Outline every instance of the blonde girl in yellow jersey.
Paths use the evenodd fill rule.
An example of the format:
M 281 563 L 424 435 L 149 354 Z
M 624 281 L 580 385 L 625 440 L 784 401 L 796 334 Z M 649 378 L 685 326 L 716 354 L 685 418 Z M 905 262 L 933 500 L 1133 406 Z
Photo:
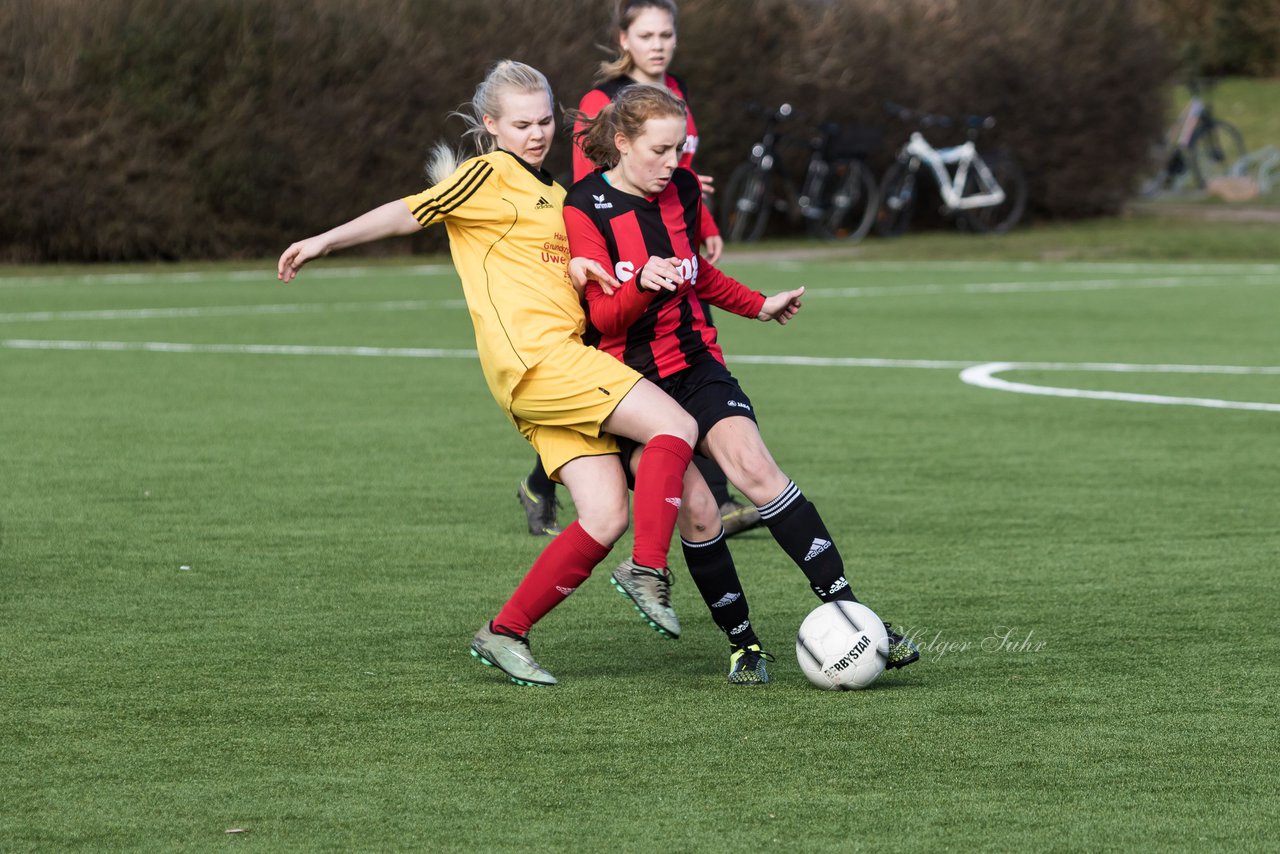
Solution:
M 444 222 L 474 327 L 481 365 L 494 399 L 541 456 L 548 473 L 569 488 L 579 518 L 549 543 L 500 612 L 472 638 L 471 653 L 520 684 L 551 685 L 558 681 L 532 658 L 528 641 L 529 628 L 582 584 L 628 527 L 628 487 L 611 433 L 645 444 L 635 485 L 635 549 L 613 581 L 660 633 L 678 638 L 679 624 L 670 606 L 667 555 L 697 428 L 694 419 L 660 389 L 612 357 L 582 343 L 585 320 L 579 294 L 589 278 L 613 287 L 618 284 L 600 264 L 579 258 L 570 265 L 562 211 L 565 192 L 542 168 L 554 135 L 553 96 L 545 76 L 525 64 L 504 60 L 492 68 L 461 115 L 480 154 L 460 163 L 447 146 L 436 146 L 429 167 L 432 188 L 385 204 L 335 228 L 291 245 L 278 260 L 278 279 L 290 282 L 306 262 L 335 251 Z

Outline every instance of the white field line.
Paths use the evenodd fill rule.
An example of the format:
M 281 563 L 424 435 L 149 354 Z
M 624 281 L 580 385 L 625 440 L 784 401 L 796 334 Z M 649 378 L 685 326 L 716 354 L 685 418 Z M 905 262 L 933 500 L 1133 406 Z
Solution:
M 997 378 L 997 374 L 1020 370 L 1095 372 L 1220 374 L 1253 375 L 1280 375 L 1280 367 L 1215 366 L 1209 365 L 1143 365 L 1100 363 L 1027 363 L 997 362 L 968 367 L 959 374 L 962 381 L 973 386 L 994 390 L 1023 394 L 1163 405 L 1177 405 L 1239 410 L 1280 412 L 1280 403 L 1270 403 L 1104 391 L 1019 383 Z
M 87 351 L 133 351 L 192 354 L 199 353 L 306 356 L 342 356 L 408 358 L 478 358 L 477 350 L 452 350 L 433 348 L 401 348 L 259 344 L 200 344 L 161 342 L 9 339 L 0 341 L 0 347 L 11 349 Z
M 1196 279 L 1175 277 L 1045 281 L 991 282 L 960 284 L 931 284 L 885 287 L 816 288 L 807 291 L 805 296 L 821 298 L 854 298 L 957 294 L 998 294 L 1196 287 L 1225 287 L 1233 285 L 1256 285 L 1280 282 L 1280 278 L 1264 274 L 1242 276 L 1229 281 L 1221 279 Z M 431 308 L 459 309 L 465 307 L 465 301 L 460 299 L 443 300 L 413 300 L 370 302 L 314 303 L 53 311 L 0 313 L 0 323 L 81 320 L 158 319 L 321 313 L 427 310 Z
M 982 261 L 870 261 L 851 258 L 846 260 L 819 259 L 805 263 L 825 267 L 850 267 L 859 270 L 878 270 L 900 272 L 923 270 L 991 272 L 996 271 L 1034 272 L 1047 270 L 1062 273 L 1108 273 L 1165 274 L 1174 276 L 1193 275 L 1280 274 L 1280 264 L 1243 262 L 1237 263 L 1124 262 Z M 162 270 L 119 273 L 68 273 L 31 276 L 0 276 L 0 288 L 33 287 L 73 284 L 87 285 L 142 284 L 158 282 L 196 283 L 216 281 L 274 281 L 274 269 L 265 266 L 245 270 L 169 272 Z M 451 264 L 425 264 L 409 266 L 351 266 L 337 267 L 319 266 L 304 270 L 300 279 L 364 278 L 374 276 L 407 274 L 428 276 L 455 275 Z M 726 263 L 771 267 L 793 267 L 794 261 L 770 261 L 766 258 L 729 258 Z
M 916 270 L 967 271 L 986 272 L 1004 270 L 1023 272 L 1052 271 L 1058 273 L 1164 274 L 1175 275 L 1254 274 L 1280 274 L 1280 264 L 1251 262 L 1189 263 L 1173 262 L 1107 262 L 997 261 L 869 261 L 852 259 L 818 259 L 804 262 L 805 266 L 832 267 L 846 267 L 862 270 L 879 270 L 897 272 L 908 272 Z M 750 263 L 766 266 L 797 263 L 792 260 L 770 262 L 764 258 Z M 730 263 L 737 263 L 738 259 L 731 259 Z
M 200 283 L 224 281 L 258 281 L 269 283 L 276 281 L 275 269 L 270 267 L 247 270 L 166 272 L 161 270 L 118 273 L 53 274 L 37 276 L 0 276 L 0 287 L 37 287 L 53 285 L 94 285 L 166 283 Z M 375 266 L 331 267 L 323 266 L 305 269 L 298 277 L 303 283 L 308 279 L 362 278 L 378 275 L 413 275 L 430 276 L 454 274 L 454 267 L 448 263 L 410 266 Z
M 1167 405 L 1182 405 L 1226 409 L 1280 412 L 1280 403 L 1269 403 L 1098 391 L 1017 383 L 997 378 L 996 374 L 1019 370 L 1135 373 L 1227 374 L 1240 375 L 1280 375 L 1280 366 L 1183 365 L 1171 364 L 996 362 L 976 363 L 971 361 L 745 355 L 732 358 L 733 363 L 790 366 L 961 370 L 960 379 L 967 384 L 988 389 L 1027 394 Z M 166 342 L 93 341 L 10 339 L 0 341 L 0 348 L 34 350 L 99 351 L 133 351 L 196 354 L 200 353 L 261 355 L 471 359 L 477 357 L 476 350 L 253 344 L 197 344 Z
M 932 284 L 835 288 L 812 288 L 806 290 L 806 297 L 833 297 L 846 298 L 959 294 L 1006 294 L 1200 287 L 1223 287 L 1280 283 L 1280 277 L 1268 274 L 1238 276 L 1232 279 L 1182 276 L 1142 278 L 1119 278 L 1079 280 L 991 282 L 959 284 Z
M 446 300 L 412 300 L 369 302 L 273 304 L 92 310 L 0 313 L 0 323 L 78 320 L 108 320 L 186 318 L 352 312 L 368 311 L 375 312 L 413 311 L 440 308 L 465 308 L 465 301 L 460 299 Z

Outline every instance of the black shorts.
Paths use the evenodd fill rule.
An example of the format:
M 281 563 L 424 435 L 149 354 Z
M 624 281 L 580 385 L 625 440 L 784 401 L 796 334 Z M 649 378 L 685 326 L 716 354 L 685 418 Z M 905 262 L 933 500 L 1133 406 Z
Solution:
M 728 417 L 741 416 L 757 421 L 752 404 L 736 380 L 724 365 L 713 359 L 709 359 L 655 382 L 697 421 L 700 442 L 715 424 Z M 617 437 L 624 465 L 630 475 L 628 462 L 639 443 L 622 437 Z

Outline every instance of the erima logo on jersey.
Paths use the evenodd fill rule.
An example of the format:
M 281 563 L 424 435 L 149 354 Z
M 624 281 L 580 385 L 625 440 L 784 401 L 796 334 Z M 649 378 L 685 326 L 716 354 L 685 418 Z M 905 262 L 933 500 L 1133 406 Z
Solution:
M 534 209 L 549 209 L 554 208 L 554 205 L 548 201 L 543 197 L 539 197 Z
M 556 585 L 556 589 L 565 596 L 572 594 L 576 588 L 570 588 L 562 586 Z
M 741 598 L 741 593 L 727 593 L 709 607 L 714 608 L 721 608 L 729 605 Z
M 592 194 L 592 197 L 595 201 L 594 208 L 598 210 L 607 209 L 612 209 L 613 205 L 605 200 L 605 196 Z
M 749 411 L 753 408 L 750 405 L 744 402 L 740 402 L 735 400 L 729 400 L 726 404 L 727 406 L 741 408 Z
M 831 541 L 819 538 L 815 538 L 812 543 L 809 551 L 804 559 L 806 562 L 827 550 L 832 545 Z

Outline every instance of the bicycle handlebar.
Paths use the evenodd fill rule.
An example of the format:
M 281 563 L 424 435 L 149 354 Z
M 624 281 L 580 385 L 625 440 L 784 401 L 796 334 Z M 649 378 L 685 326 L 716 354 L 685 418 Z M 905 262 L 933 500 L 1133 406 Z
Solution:
M 923 128 L 937 127 L 944 128 L 949 128 L 959 124 L 970 130 L 985 129 L 990 129 L 996 125 L 994 116 L 965 115 L 958 118 L 913 109 L 887 100 L 884 105 L 887 112 L 902 121 L 916 123 Z

